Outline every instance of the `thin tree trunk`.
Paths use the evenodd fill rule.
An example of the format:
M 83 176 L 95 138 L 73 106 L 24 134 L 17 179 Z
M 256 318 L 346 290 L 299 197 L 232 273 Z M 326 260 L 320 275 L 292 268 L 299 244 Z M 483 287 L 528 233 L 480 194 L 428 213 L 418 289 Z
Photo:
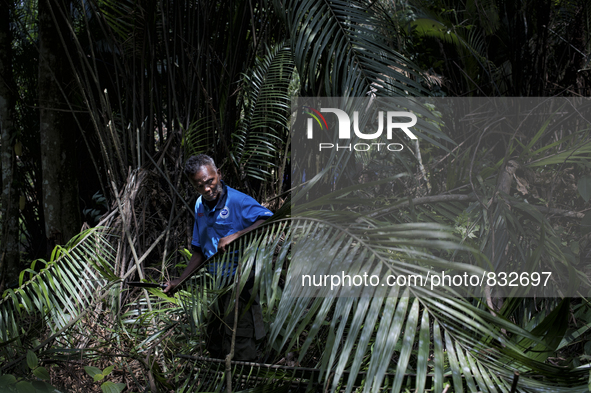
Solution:
M 16 90 L 12 69 L 12 36 L 10 30 L 10 19 L 14 3 L 9 0 L 0 0 L 0 6 L 4 11 L 0 13 L 0 113 L 2 182 L 1 213 L 2 222 L 0 244 L 0 293 L 5 288 L 6 284 L 18 279 L 20 255 L 19 250 L 19 198 L 16 179 L 16 155 L 15 148 L 17 131 L 15 125 L 15 104 Z
M 77 174 L 78 168 L 76 154 L 76 139 L 78 135 L 67 100 L 74 82 L 64 43 L 69 41 L 69 33 L 63 28 L 68 23 L 62 15 L 61 10 L 68 10 L 60 0 L 39 0 L 39 41 L 40 45 L 39 72 L 40 137 L 42 166 L 44 218 L 49 252 L 58 244 L 63 244 L 80 230 L 80 215 Z

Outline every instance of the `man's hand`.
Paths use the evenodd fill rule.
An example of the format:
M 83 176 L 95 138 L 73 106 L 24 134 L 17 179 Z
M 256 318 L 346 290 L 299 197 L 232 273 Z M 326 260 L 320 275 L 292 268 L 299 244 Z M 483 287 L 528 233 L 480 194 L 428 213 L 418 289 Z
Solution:
M 197 248 L 193 253 L 191 258 L 187 266 L 181 275 L 181 276 L 173 280 L 166 282 L 166 288 L 162 291 L 169 295 L 173 295 L 178 285 L 185 280 L 191 275 L 199 268 L 200 268 L 206 259 L 201 250 Z
M 169 295 L 173 295 L 175 291 L 175 289 L 178 285 L 181 280 L 179 279 L 181 278 L 176 278 L 178 279 L 171 280 L 166 283 L 166 288 L 162 291 L 165 293 Z
M 237 233 L 232 234 L 220 239 L 218 243 L 217 250 L 222 253 L 226 252 L 228 247 L 230 243 L 237 239 L 239 236 L 240 232 L 235 232 Z
M 266 220 L 263 219 L 259 219 L 249 227 L 220 239 L 217 247 L 217 251 L 223 253 L 227 251 L 228 245 L 242 235 L 256 228 L 260 225 Z

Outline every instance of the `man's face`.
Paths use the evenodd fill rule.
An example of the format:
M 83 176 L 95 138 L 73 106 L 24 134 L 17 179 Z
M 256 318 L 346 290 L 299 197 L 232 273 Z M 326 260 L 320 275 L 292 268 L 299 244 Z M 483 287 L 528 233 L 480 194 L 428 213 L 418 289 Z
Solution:
M 221 173 L 219 169 L 216 172 L 209 164 L 200 168 L 194 176 L 189 176 L 189 180 L 199 194 L 207 201 L 216 201 L 221 194 L 223 189 L 221 181 Z

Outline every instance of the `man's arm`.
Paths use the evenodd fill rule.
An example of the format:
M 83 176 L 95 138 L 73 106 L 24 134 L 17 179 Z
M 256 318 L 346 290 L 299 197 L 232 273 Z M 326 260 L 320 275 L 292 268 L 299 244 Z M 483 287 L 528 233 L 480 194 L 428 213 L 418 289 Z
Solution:
M 162 291 L 165 293 L 173 293 L 175 288 L 188 277 L 191 275 L 202 266 L 206 259 L 204 255 L 200 249 L 194 251 L 190 260 L 187 266 L 181 275 L 181 276 L 176 279 L 166 282 L 167 287 Z M 260 226 L 266 219 L 259 219 L 250 226 L 240 231 L 220 239 L 217 250 L 222 252 L 222 253 L 226 251 L 229 244 L 240 236 Z
M 266 219 L 259 219 L 254 222 L 251 226 L 220 239 L 218 243 L 217 250 L 222 253 L 226 251 L 228 245 L 242 235 L 256 228 L 262 224 Z
M 202 266 L 206 259 L 200 248 L 196 250 L 194 250 L 191 258 L 187 266 L 181 275 L 181 276 L 173 280 L 166 282 L 166 288 L 162 291 L 165 293 L 173 293 L 176 287 L 188 277 L 191 275 Z

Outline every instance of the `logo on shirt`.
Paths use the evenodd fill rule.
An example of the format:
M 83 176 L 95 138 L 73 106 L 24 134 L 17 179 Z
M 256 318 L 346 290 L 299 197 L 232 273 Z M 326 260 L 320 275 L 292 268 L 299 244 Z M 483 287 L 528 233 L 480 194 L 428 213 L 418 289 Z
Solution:
M 221 211 L 219 215 L 222 219 L 226 219 L 229 216 L 230 212 L 227 206 L 221 210 Z
M 203 213 L 197 213 L 198 217 L 202 217 L 206 214 Z

